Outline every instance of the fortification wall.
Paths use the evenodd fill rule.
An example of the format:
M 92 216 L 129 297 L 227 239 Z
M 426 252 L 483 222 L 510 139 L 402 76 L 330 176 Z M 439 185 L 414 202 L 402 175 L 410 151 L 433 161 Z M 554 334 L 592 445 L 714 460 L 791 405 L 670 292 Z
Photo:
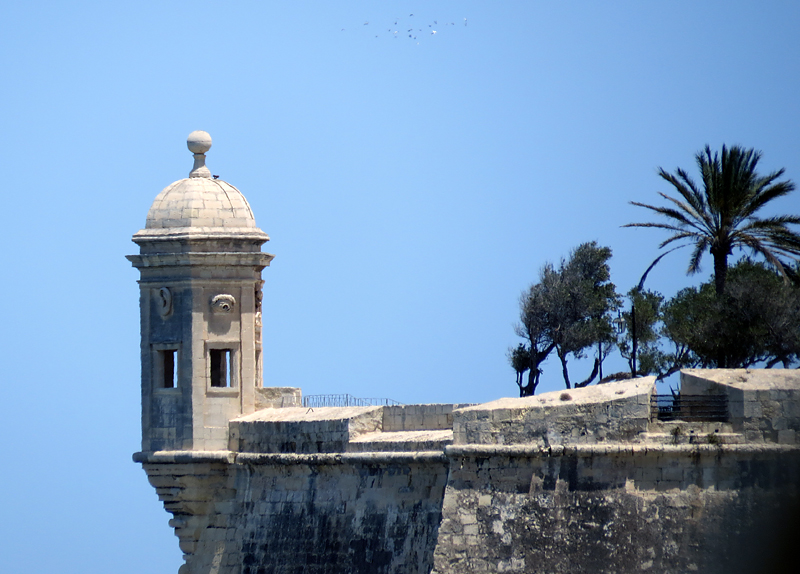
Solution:
M 187 560 L 180 574 L 339 574 L 594 573 L 683 573 L 796 572 L 795 534 L 800 528 L 800 448 L 796 436 L 778 431 L 800 429 L 800 414 L 795 415 L 800 387 L 800 373 L 784 372 L 782 377 L 743 381 L 721 380 L 738 372 L 688 373 L 685 388 L 742 398 L 743 420 L 727 422 L 659 422 L 650 410 L 651 380 L 643 379 L 458 408 L 441 406 L 266 409 L 231 421 L 229 451 L 207 452 L 178 451 L 136 454 L 169 512 Z
M 443 456 L 411 456 L 352 455 L 336 460 L 288 459 L 279 464 L 265 463 L 248 466 L 246 471 L 237 473 L 243 511 L 235 523 L 243 544 L 241 554 L 242 574 L 256 574 L 265 565 L 270 565 L 264 572 L 285 573 L 382 573 L 399 572 L 418 574 L 430 572 L 441 514 L 441 503 L 447 476 L 447 466 Z
M 442 453 L 401 455 L 390 453 L 377 454 L 259 455 L 220 453 L 164 453 L 149 456 L 143 466 L 168 510 L 186 560 L 179 574 L 211 573 L 218 574 L 308 574 L 393 573 L 426 574 L 431 571 L 447 474 L 447 462 Z
M 616 446 L 585 445 L 537 451 L 518 447 L 450 447 L 450 471 L 435 554 L 434 574 L 473 574 L 502 572 L 563 574 L 581 572 L 617 574 L 635 572 L 727 574 L 761 572 L 789 572 L 780 566 L 796 562 L 790 532 L 796 532 L 800 507 L 800 450 L 773 445 L 756 447 L 748 445 Z

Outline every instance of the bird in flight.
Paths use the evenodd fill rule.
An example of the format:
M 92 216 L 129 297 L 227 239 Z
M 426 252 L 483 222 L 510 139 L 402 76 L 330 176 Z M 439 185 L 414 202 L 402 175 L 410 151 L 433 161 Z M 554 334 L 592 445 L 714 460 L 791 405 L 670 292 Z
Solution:
M 394 25 L 386 31 L 395 38 L 399 37 L 399 25 L 400 17 L 395 16 L 393 19 Z M 432 23 L 427 25 L 430 30 L 430 35 L 437 35 L 440 30 L 433 29 L 433 25 L 439 27 L 438 20 L 433 20 Z M 417 40 L 418 36 L 414 34 L 413 23 L 411 28 L 406 29 L 406 33 L 409 39 Z M 448 22 L 444 21 L 443 26 L 455 26 L 455 22 Z M 466 16 L 463 19 L 464 26 L 468 26 L 468 20 Z M 363 21 L 363 26 L 367 26 L 370 25 L 370 21 Z M 351 29 L 352 28 L 341 28 L 341 33 Z M 423 32 L 425 28 L 418 28 L 418 32 Z M 414 13 L 410 13 L 408 17 L 414 17 Z M 386 37 L 375 34 L 375 38 L 382 37 Z

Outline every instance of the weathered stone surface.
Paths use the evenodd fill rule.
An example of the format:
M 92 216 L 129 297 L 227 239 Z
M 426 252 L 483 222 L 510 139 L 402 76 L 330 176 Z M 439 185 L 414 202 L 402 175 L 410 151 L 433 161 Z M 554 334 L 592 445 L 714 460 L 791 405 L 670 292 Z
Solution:
M 794 547 L 785 529 L 800 526 L 800 454 L 797 450 L 720 448 L 718 452 L 683 447 L 591 456 L 592 447 L 578 447 L 583 453 L 521 457 L 452 456 L 435 559 L 434 573 L 450 574 L 494 572 L 599 573 L 649 572 L 672 573 L 697 571 L 707 573 L 786 572 L 788 553 Z
M 734 430 L 746 436 L 749 441 L 762 442 L 797 443 L 800 433 L 800 371 L 787 369 L 717 369 L 703 370 L 689 369 L 681 372 L 681 388 L 683 393 L 698 395 L 727 395 L 730 415 L 730 422 Z
M 322 407 L 313 409 L 297 408 L 265 409 L 231 421 L 231 439 L 238 439 L 234 449 L 243 452 L 272 452 L 291 453 L 344 452 L 350 439 L 365 433 L 373 432 L 381 428 L 383 417 L 381 407 Z
M 445 446 L 451 444 L 453 436 L 452 430 L 415 430 L 413 431 L 398 431 L 388 432 L 380 431 L 363 434 L 350 440 L 347 446 L 348 452 L 393 451 L 422 451 L 443 450 Z
M 256 411 L 268 408 L 275 408 L 298 407 L 302 407 L 302 394 L 300 388 L 292 387 L 256 387 L 255 404 Z
M 261 386 L 261 272 L 274 257 L 260 250 L 269 237 L 257 227 L 248 203 L 239 190 L 224 181 L 213 179 L 205 164 L 205 152 L 193 152 L 195 165 L 189 177 L 178 181 L 167 187 L 156 197 L 147 216 L 145 227 L 132 237 L 140 252 L 127 258 L 140 272 L 140 295 L 142 386 L 142 450 L 149 452 L 164 450 L 219 450 L 229 447 L 228 420 L 256 410 L 257 389 Z M 212 139 L 204 132 L 193 132 L 188 143 L 194 149 L 207 150 Z M 205 139 L 198 144 L 198 133 Z
M 346 463 L 332 458 L 315 460 L 307 455 L 292 464 L 281 464 L 274 460 L 257 464 L 208 462 L 182 463 L 145 462 L 144 467 L 169 512 L 186 559 L 185 573 L 203 572 L 249 574 L 260 572 L 349 573 L 430 572 L 441 513 L 441 504 L 447 473 L 445 457 L 399 457 L 389 456 L 351 457 Z M 152 455 L 148 458 L 156 462 L 170 456 Z
M 566 391 L 557 391 L 526 398 L 506 398 L 484 404 L 459 409 L 454 412 L 454 444 L 536 444 L 544 446 L 571 443 L 591 443 L 609 441 L 637 441 L 640 433 L 646 432 L 650 416 L 650 399 L 655 381 L 654 376 Z
M 664 423 L 649 408 L 655 380 L 647 378 L 477 405 L 402 405 L 389 407 L 301 408 L 299 388 L 261 388 L 261 272 L 273 257 L 259 250 L 268 237 L 258 229 L 245 199 L 232 185 L 212 179 L 204 159 L 212 141 L 205 132 L 194 132 L 187 141 L 195 163 L 189 177 L 166 188 L 152 205 L 145 228 L 133 236 L 141 252 L 129 258 L 140 271 L 143 451 L 135 455 L 169 514 L 186 561 L 179 574 L 474 574 L 502 572 L 554 574 L 591 573 L 726 574 L 799 572 L 795 537 L 800 527 L 800 372 L 774 370 L 684 371 L 681 395 L 727 397 L 729 417 L 692 421 L 705 406 L 691 402 L 663 407 L 673 420 Z
M 453 413 L 455 409 L 471 406 L 466 404 L 461 405 L 447 404 L 419 404 L 417 405 L 398 405 L 383 407 L 383 423 L 382 430 L 387 432 L 398 431 L 434 430 L 453 429 Z

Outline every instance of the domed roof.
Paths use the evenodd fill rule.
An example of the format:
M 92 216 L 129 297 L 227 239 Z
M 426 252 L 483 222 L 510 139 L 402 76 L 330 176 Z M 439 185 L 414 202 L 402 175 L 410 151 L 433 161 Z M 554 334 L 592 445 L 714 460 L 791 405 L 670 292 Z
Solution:
M 206 132 L 195 131 L 187 138 L 187 144 L 194 157 L 194 166 L 188 177 L 174 182 L 159 193 L 148 212 L 145 228 L 134 235 L 134 241 L 151 239 L 185 237 L 199 238 L 206 237 L 227 237 L 269 240 L 268 236 L 257 227 L 253 213 L 243 194 L 234 186 L 212 175 L 205 165 L 205 153 L 211 146 L 211 138 Z
M 174 182 L 159 193 L 148 212 L 145 229 L 155 229 L 189 227 L 198 228 L 223 228 L 228 229 L 241 228 L 256 229 L 255 218 L 249 205 L 242 193 L 235 187 L 224 181 L 201 177 L 194 178 L 190 177 Z

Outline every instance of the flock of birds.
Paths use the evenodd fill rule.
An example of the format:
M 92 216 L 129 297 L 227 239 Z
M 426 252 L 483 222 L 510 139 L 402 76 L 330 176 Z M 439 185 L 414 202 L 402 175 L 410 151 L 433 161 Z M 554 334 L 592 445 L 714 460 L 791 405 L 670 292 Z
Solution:
M 396 17 L 392 20 L 393 24 L 383 32 L 383 26 L 379 28 L 378 33 L 374 34 L 375 38 L 390 36 L 394 38 L 404 38 L 407 40 L 418 40 L 418 38 L 434 36 L 449 26 L 455 27 L 457 23 L 452 21 L 445 21 L 441 24 L 434 20 L 427 24 L 419 24 L 414 18 L 413 12 L 407 19 L 403 19 Z M 463 22 L 459 22 L 458 25 L 468 26 L 468 19 L 464 17 Z M 361 28 L 371 25 L 369 21 L 364 21 Z M 347 28 L 341 28 L 341 32 L 346 32 Z M 379 27 L 372 24 L 375 29 Z

